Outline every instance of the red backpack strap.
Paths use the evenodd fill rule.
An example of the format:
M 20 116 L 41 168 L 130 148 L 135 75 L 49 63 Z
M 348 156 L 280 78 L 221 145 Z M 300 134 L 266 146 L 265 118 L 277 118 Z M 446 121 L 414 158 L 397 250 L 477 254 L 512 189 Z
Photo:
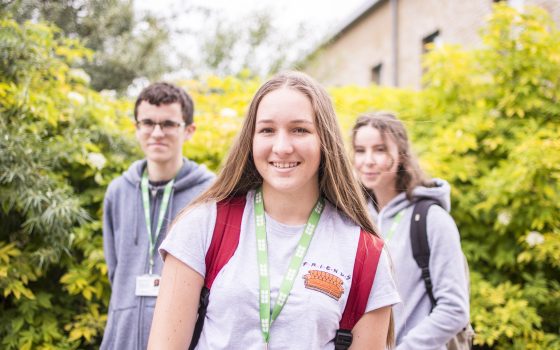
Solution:
M 217 203 L 217 213 L 215 225 L 210 246 L 205 258 L 206 271 L 205 280 L 205 284 L 201 291 L 200 300 L 198 310 L 198 317 L 194 329 L 189 350 L 194 350 L 197 345 L 204 325 L 209 299 L 210 289 L 218 273 L 234 254 L 239 243 L 241 223 L 246 201 L 246 196 L 240 196 L 223 200 Z
M 217 213 L 215 226 L 210 246 L 205 258 L 206 269 L 205 286 L 210 289 L 216 276 L 233 255 L 237 248 L 239 241 L 242 217 L 246 201 L 246 196 L 237 196 L 239 197 L 228 198 L 217 203 Z
M 351 331 L 355 325 L 363 315 L 365 311 L 376 273 L 377 268 L 384 242 L 378 237 L 363 230 L 361 230 L 354 266 L 351 286 L 346 306 L 339 325 L 341 329 Z

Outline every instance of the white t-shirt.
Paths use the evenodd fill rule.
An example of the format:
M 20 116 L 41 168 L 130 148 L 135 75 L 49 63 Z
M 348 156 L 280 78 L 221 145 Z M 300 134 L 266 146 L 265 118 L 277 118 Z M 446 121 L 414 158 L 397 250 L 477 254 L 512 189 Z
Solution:
M 333 340 L 345 307 L 352 280 L 353 267 L 359 238 L 360 227 L 343 218 L 328 201 L 285 306 L 270 328 L 269 349 L 334 349 Z M 247 194 L 247 200 L 242 219 L 239 246 L 230 260 L 217 275 L 210 293 L 206 318 L 197 349 L 263 349 L 264 345 L 260 326 L 259 309 L 259 277 L 257 267 L 256 238 L 254 227 L 253 190 Z M 205 277 L 205 256 L 211 242 L 217 212 L 215 203 L 209 203 L 195 208 L 181 218 L 169 233 L 160 248 L 161 255 L 171 254 Z M 284 225 L 266 216 L 266 225 L 271 293 L 271 309 L 275 303 L 279 287 L 305 225 L 295 226 Z M 387 254 L 382 252 L 371 293 L 366 308 L 366 312 L 401 302 L 391 274 Z M 336 283 L 321 283 L 316 277 L 329 280 Z

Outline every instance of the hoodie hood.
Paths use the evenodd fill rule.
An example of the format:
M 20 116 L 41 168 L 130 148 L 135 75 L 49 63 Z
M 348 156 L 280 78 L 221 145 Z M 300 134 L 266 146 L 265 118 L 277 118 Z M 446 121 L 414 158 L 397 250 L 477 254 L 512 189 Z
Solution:
M 406 193 L 402 192 L 392 199 L 382 211 L 384 217 L 392 217 L 402 210 L 412 205 L 417 199 L 424 198 L 432 199 L 438 202 L 440 206 L 449 212 L 451 208 L 450 197 L 450 186 L 448 182 L 439 178 L 435 178 L 432 180 L 435 185 L 434 187 L 429 187 L 419 186 L 413 189 L 412 194 L 412 201 L 407 200 Z
M 183 158 L 183 164 L 176 177 L 173 187 L 174 191 L 180 192 L 181 191 L 207 182 L 213 179 L 214 175 L 203 165 L 199 165 L 196 163 L 185 158 Z M 123 175 L 126 180 L 136 187 L 140 186 L 142 174 L 147 164 L 147 159 L 135 161 Z

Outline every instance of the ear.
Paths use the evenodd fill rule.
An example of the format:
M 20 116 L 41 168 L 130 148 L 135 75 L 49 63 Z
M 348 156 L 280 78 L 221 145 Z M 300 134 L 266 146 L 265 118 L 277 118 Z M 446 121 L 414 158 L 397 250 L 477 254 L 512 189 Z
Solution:
M 185 126 L 184 131 L 183 129 L 184 137 L 184 141 L 190 140 L 196 130 L 196 126 L 194 123 L 190 123 L 192 124 Z

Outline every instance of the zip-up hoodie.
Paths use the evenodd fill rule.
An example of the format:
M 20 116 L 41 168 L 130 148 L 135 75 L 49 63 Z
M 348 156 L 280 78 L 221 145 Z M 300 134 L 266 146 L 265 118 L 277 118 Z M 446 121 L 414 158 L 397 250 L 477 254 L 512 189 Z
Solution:
M 110 183 L 104 200 L 103 233 L 104 250 L 112 292 L 109 307 L 108 319 L 100 349 L 114 350 L 142 350 L 146 349 L 156 300 L 156 297 L 139 297 L 135 295 L 136 277 L 149 273 L 149 242 L 141 191 L 141 182 L 142 174 L 147 164 L 146 160 L 140 160 L 133 163 L 124 174 Z M 205 168 L 190 160 L 184 159 L 183 165 L 177 174 L 161 230 L 156 242 L 156 248 L 161 244 L 168 226 L 179 211 L 205 190 L 214 179 L 214 175 Z M 163 194 L 164 186 L 156 187 L 150 186 L 150 203 L 152 230 L 155 234 Z M 157 256 L 157 248 L 154 253 L 154 274 L 161 274 L 163 263 Z
M 407 199 L 405 193 L 398 194 L 379 213 L 370 206 L 374 218 L 383 237 L 388 235 L 399 213 L 403 211 L 402 217 L 394 229 L 394 233 L 387 242 L 395 271 L 395 278 L 400 296 L 403 302 L 394 306 L 395 325 L 397 350 L 445 350 L 447 342 L 467 325 L 469 318 L 469 302 L 468 283 L 466 278 L 459 234 L 456 224 L 448 213 L 450 209 L 450 185 L 442 179 L 434 179 L 436 187 L 416 187 L 413 191 L 412 202 Z M 410 225 L 414 200 L 422 197 L 436 200 L 441 206 L 430 206 L 427 217 L 427 234 L 430 251 L 429 269 L 433 283 L 433 293 L 437 303 L 433 310 L 422 278 L 420 269 L 413 257 L 410 236 Z

